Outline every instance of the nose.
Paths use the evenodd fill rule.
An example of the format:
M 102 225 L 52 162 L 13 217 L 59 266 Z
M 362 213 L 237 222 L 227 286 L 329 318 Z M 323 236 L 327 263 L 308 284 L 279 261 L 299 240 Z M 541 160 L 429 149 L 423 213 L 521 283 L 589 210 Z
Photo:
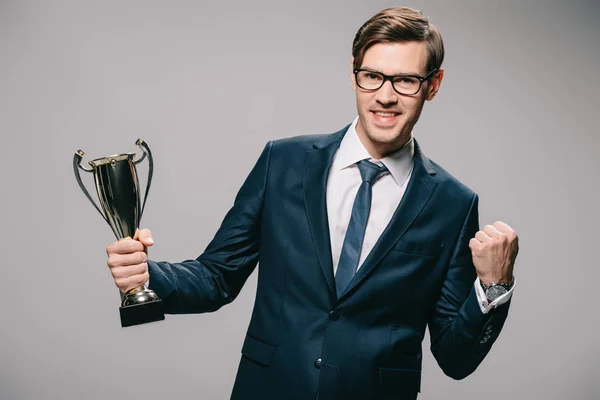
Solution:
M 393 90 L 392 82 L 386 81 L 381 88 L 377 91 L 375 99 L 377 102 L 384 106 L 388 106 L 396 104 L 398 101 L 398 96 L 394 89 Z

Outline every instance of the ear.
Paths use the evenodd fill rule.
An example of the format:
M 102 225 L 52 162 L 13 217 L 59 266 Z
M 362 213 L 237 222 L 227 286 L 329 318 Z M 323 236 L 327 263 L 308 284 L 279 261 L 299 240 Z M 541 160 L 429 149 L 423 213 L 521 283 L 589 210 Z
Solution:
M 354 57 L 352 57 L 351 60 L 350 65 L 350 69 L 352 86 L 352 90 L 356 92 L 357 87 L 356 85 L 354 72 Z
M 438 71 L 433 78 L 430 79 L 427 92 L 426 99 L 426 100 L 431 101 L 437 94 L 441 85 L 444 75 L 444 69 L 439 69 Z

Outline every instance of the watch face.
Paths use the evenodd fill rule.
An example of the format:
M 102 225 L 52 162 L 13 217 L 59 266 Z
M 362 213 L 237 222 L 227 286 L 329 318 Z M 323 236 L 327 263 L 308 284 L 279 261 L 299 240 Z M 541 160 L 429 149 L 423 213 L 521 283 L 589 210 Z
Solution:
M 490 288 L 486 291 L 486 296 L 489 300 L 493 301 L 499 297 L 507 293 L 507 289 L 499 285 L 495 285 Z

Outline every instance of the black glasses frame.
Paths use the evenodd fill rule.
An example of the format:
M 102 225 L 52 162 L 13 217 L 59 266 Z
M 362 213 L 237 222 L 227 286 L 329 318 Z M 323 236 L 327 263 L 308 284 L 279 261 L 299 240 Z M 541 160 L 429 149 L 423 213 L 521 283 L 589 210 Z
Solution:
M 438 70 L 437 68 L 429 72 L 426 76 L 422 77 L 417 75 L 404 74 L 392 75 L 386 75 L 378 71 L 364 68 L 360 68 L 358 69 L 354 69 L 355 81 L 356 83 L 361 89 L 369 91 L 375 91 L 380 89 L 384 85 L 386 81 L 390 81 L 392 87 L 398 94 L 405 95 L 413 95 L 419 92 L 423 83 L 424 82 L 430 80 L 435 74 Z M 407 77 L 416 78 L 419 82 L 419 86 L 417 90 L 413 93 L 405 93 L 398 91 L 394 85 L 394 79 L 399 77 Z M 368 89 L 361 86 L 358 82 L 358 73 L 362 71 L 363 72 L 369 72 L 380 75 L 383 79 L 380 86 L 375 88 Z

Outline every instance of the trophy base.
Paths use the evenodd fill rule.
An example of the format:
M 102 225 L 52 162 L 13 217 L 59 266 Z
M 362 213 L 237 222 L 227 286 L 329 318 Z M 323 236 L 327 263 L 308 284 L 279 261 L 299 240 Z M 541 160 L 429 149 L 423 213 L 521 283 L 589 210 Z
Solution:
M 122 306 L 119 309 L 120 312 L 121 326 L 126 327 L 137 325 L 164 320 L 165 318 L 162 301 L 160 300 L 153 301 L 134 305 Z

